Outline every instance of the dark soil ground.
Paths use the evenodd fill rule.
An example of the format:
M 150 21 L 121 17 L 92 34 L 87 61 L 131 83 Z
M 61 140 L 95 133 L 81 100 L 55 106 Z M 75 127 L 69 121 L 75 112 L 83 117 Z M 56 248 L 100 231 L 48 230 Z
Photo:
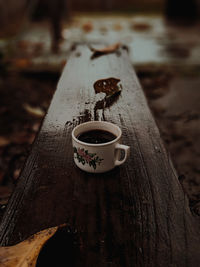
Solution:
M 31 145 L 40 127 L 40 125 L 44 116 L 56 87 L 56 85 L 59 75 L 58 73 L 48 73 L 28 74 L 8 73 L 0 78 L 0 155 L 0 210 L 2 214 L 10 194 L 14 188 L 26 158 L 31 148 Z
M 138 74 L 150 107 L 154 116 L 167 149 L 171 155 L 171 157 L 178 174 L 179 180 L 182 185 L 185 192 L 188 196 L 191 210 L 195 215 L 200 215 L 200 138 L 199 140 L 200 132 L 200 80 L 198 76 L 184 73 L 180 73 L 173 71 L 168 71 L 161 69 L 153 69 L 144 67 L 140 70 L 138 70 Z

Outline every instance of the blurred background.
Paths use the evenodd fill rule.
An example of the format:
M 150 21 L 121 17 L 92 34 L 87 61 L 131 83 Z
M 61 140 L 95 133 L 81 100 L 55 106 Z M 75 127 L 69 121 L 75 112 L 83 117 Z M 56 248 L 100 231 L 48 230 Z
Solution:
M 67 60 L 74 43 L 105 43 L 110 44 L 119 43 L 124 44 L 128 47 L 130 59 L 137 73 L 167 149 L 170 153 L 182 185 L 189 198 L 191 211 L 196 215 L 200 215 L 200 78 L 200 23 L 199 19 L 200 9 L 200 0 L 72 0 L 0 0 L 0 218 L 4 212 L 8 199 L 16 184 L 25 160 L 30 150 L 33 141 L 40 127 L 41 122 L 47 110 L 63 67 Z

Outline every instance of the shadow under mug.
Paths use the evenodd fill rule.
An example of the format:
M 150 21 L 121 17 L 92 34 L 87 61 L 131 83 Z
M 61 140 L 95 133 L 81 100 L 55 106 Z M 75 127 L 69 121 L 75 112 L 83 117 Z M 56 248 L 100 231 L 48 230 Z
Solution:
M 74 154 L 74 161 L 77 166 L 81 169 L 87 172 L 94 173 L 101 173 L 106 172 L 112 169 L 116 166 L 118 166 L 124 163 L 129 155 L 130 151 L 130 147 L 125 145 L 121 144 L 121 138 L 122 132 L 120 128 L 116 125 L 112 123 L 103 121 L 89 121 L 91 122 L 86 122 L 79 125 L 74 128 L 72 132 L 72 142 Z M 91 131 L 92 130 L 102 130 L 107 131 L 115 135 L 117 137 L 111 141 L 106 143 L 94 144 L 84 142 L 79 140 L 77 137 L 81 134 L 85 132 Z M 124 151 L 124 155 L 121 160 L 121 155 L 120 150 Z

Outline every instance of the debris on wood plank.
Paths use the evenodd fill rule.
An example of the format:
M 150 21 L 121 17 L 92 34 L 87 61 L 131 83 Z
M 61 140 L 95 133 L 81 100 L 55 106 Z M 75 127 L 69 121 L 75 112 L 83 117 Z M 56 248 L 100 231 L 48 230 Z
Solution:
M 117 51 L 121 46 L 121 45 L 119 42 L 111 45 L 109 45 L 105 46 L 97 48 L 96 48 L 93 46 L 90 47 L 90 49 L 93 53 L 91 59 L 93 59 L 100 56 L 107 54 L 113 53 Z
M 36 266 L 37 259 L 40 252 L 43 246 L 46 242 L 49 239 L 55 234 L 58 228 L 59 227 L 53 227 L 44 230 L 32 236 L 26 240 L 14 246 L 0 247 L 0 266 L 7 267 L 23 267 L 32 266 L 32 267 Z
M 95 93 L 101 93 L 101 92 L 106 94 L 106 96 L 111 96 L 121 92 L 121 86 L 118 85 L 118 84 L 120 81 L 120 79 L 111 77 L 106 79 L 97 80 L 94 84 Z

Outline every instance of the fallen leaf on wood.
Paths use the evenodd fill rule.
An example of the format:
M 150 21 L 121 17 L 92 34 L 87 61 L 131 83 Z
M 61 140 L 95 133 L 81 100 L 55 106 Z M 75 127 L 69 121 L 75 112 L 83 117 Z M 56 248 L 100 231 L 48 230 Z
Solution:
M 120 92 L 121 90 L 121 89 L 118 85 L 118 84 L 120 81 L 120 79 L 114 78 L 108 78 L 106 79 L 102 79 L 95 82 L 93 86 L 94 86 L 95 92 L 96 93 L 100 93 L 102 92 L 106 94 L 106 96 L 111 96 L 115 94 Z
M 39 107 L 33 107 L 28 104 L 24 104 L 24 106 L 23 106 L 26 111 L 30 114 L 37 117 L 43 117 L 45 114 L 43 110 Z
M 55 233 L 57 231 L 58 227 L 54 227 L 47 229 L 40 232 L 32 236 L 26 240 L 14 246 L 2 247 L 0 247 L 0 266 L 5 267 L 25 267 L 32 266 L 32 267 L 36 266 L 37 259 L 40 252 L 42 248 L 46 241 L 52 237 Z
M 110 45 L 102 47 L 103 48 L 98 48 L 90 47 L 91 51 L 93 51 L 94 52 L 91 58 L 93 59 L 93 58 L 106 54 L 113 53 L 119 49 L 121 45 L 120 43 L 116 43 L 111 45 Z
M 7 138 L 3 136 L 0 136 L 0 147 L 3 146 L 5 146 L 9 144 L 10 142 L 11 141 Z

